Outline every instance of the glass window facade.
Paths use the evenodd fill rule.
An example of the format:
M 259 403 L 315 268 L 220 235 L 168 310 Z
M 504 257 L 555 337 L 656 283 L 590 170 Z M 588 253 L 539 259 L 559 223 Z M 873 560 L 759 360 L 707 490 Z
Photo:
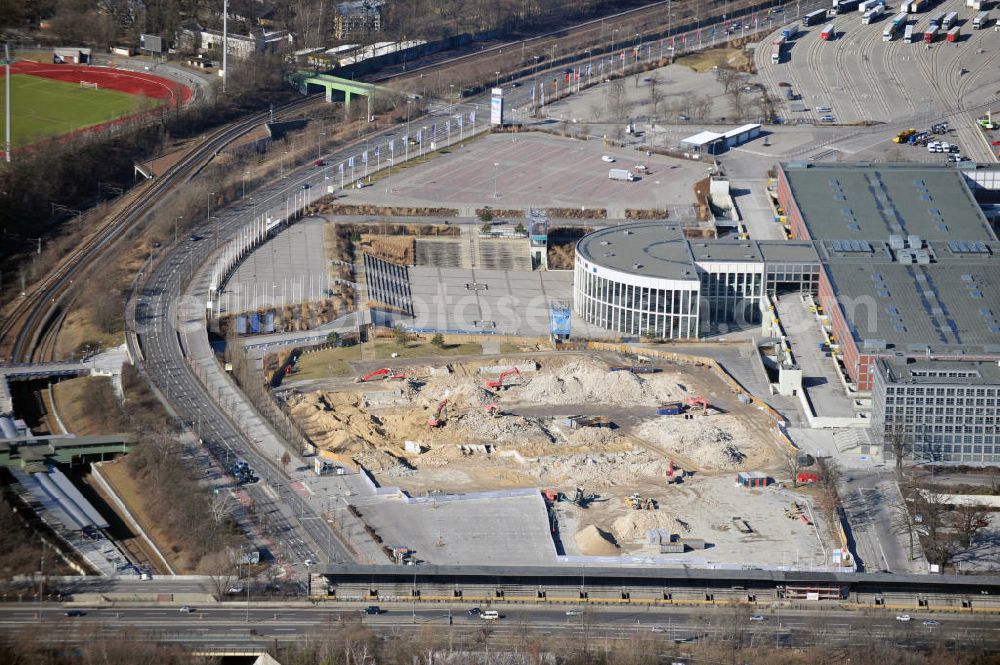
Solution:
M 657 288 L 646 284 L 628 283 L 625 275 L 621 281 L 601 276 L 585 269 L 584 265 L 578 260 L 574 283 L 574 307 L 577 314 L 586 321 L 605 329 L 631 336 L 645 335 L 670 339 L 692 339 L 698 337 L 698 316 L 699 304 L 698 283 L 692 281 L 689 288 L 677 288 L 681 283 L 663 280 L 664 288 Z

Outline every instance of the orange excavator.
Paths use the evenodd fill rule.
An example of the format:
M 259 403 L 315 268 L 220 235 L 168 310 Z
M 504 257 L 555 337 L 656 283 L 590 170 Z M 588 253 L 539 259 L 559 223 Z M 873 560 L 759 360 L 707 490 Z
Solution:
M 436 428 L 442 426 L 447 420 L 447 410 L 448 400 L 444 399 L 439 404 L 433 416 L 428 421 L 428 428 Z
M 391 368 L 382 368 L 371 372 L 358 379 L 359 382 L 368 382 L 377 379 L 385 380 L 396 379 L 405 379 L 406 375 Z
M 697 396 L 690 396 L 686 397 L 685 402 L 689 408 L 701 405 L 701 415 L 707 415 L 709 405 L 706 399 L 699 395 Z
M 514 368 L 501 372 L 498 379 L 487 381 L 484 387 L 492 389 L 504 389 L 512 386 L 525 385 L 527 382 L 518 368 Z M 509 381 L 506 379 L 513 379 Z

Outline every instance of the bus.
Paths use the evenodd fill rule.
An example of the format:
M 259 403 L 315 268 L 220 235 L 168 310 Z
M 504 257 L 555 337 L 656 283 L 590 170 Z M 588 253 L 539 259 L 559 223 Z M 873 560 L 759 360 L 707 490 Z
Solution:
M 950 12 L 944 16 L 943 21 L 939 26 L 944 30 L 950 30 L 954 25 L 958 17 L 957 12 Z
M 826 18 L 826 10 L 816 10 L 804 16 L 801 22 L 804 27 L 808 27 L 817 24 Z
M 990 17 L 990 11 L 983 11 L 976 15 L 972 22 L 972 27 L 974 30 L 978 30 L 982 29 L 988 25 Z
M 913 43 L 913 38 L 914 30 L 915 26 L 912 24 L 908 24 L 905 30 L 903 39 L 904 43 L 910 44 Z

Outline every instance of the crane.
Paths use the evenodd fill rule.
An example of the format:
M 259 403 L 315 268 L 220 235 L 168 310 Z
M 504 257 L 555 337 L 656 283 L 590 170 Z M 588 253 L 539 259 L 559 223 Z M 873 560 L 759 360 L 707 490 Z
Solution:
M 707 415 L 708 407 L 708 403 L 703 396 L 698 395 L 696 396 L 690 396 L 686 397 L 685 402 L 689 407 L 701 406 L 701 415 Z
M 394 379 L 406 379 L 405 374 L 398 372 L 391 368 L 382 368 L 373 371 L 365 375 L 358 380 L 358 382 L 367 382 L 376 379 L 381 379 L 385 380 Z
M 502 389 L 510 386 L 519 385 L 525 385 L 527 382 L 518 368 L 514 366 L 514 368 L 501 372 L 497 380 L 493 380 L 485 382 L 485 387 L 493 389 Z M 505 383 L 505 380 L 510 377 L 516 377 L 517 381 L 513 383 Z
M 428 421 L 428 427 L 432 428 L 436 428 L 444 424 L 447 419 L 447 409 L 448 400 L 444 399 L 438 405 L 433 416 Z

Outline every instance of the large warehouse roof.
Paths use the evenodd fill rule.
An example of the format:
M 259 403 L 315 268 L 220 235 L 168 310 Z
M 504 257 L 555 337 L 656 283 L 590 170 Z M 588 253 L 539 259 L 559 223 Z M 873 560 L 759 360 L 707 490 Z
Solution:
M 825 165 L 794 162 L 781 165 L 809 234 L 813 240 L 887 240 L 890 235 L 916 235 L 925 240 L 996 240 L 995 236 L 961 175 L 956 169 L 946 166 L 902 164 L 877 164 Z
M 959 262 L 929 265 L 904 265 L 888 262 L 850 262 L 834 261 L 826 264 L 826 269 L 861 350 L 899 352 L 906 354 L 932 353 L 938 355 L 1000 354 L 1000 259 L 977 263 Z

